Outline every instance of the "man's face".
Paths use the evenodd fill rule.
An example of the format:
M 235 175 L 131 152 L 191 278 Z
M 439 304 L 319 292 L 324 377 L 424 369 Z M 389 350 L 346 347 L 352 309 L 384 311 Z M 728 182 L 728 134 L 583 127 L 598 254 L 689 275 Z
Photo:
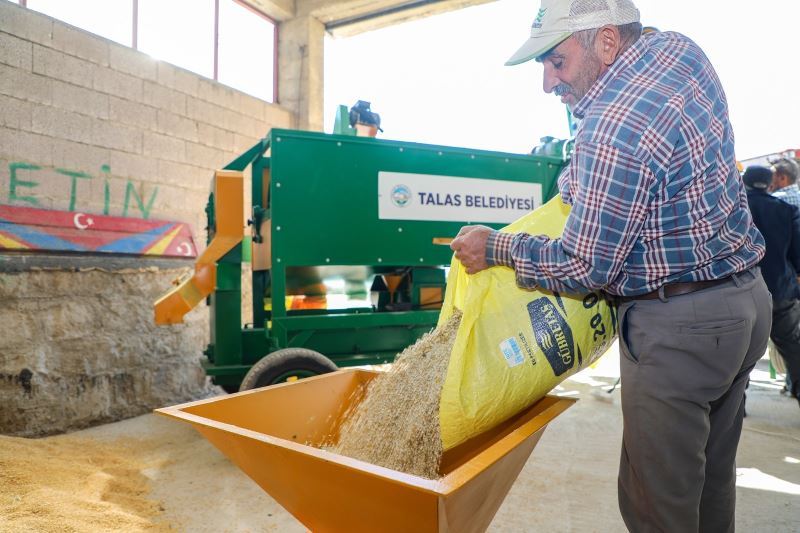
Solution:
M 561 101 L 571 108 L 586 95 L 590 88 L 606 69 L 595 53 L 593 48 L 588 50 L 584 48 L 572 35 L 554 48 L 542 55 L 540 59 L 544 67 L 543 88 L 546 93 L 552 92 L 561 97 Z
M 772 181 L 768 191 L 772 192 L 783 188 L 788 185 L 788 179 L 780 173 L 774 172 L 773 173 Z

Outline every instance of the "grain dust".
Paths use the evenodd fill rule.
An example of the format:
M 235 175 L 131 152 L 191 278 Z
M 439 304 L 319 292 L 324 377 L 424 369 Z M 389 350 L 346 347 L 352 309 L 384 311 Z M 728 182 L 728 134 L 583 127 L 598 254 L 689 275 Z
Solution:
M 0 532 L 36 531 L 40 532 L 137 531 L 170 531 L 166 524 L 155 522 L 161 510 L 158 502 L 148 499 L 148 480 L 141 472 L 147 465 L 139 464 L 133 444 L 121 442 L 110 443 L 66 436 L 43 439 L 30 439 L 0 436 Z
M 431 479 L 437 479 L 442 453 L 442 446 L 439 422 L 439 402 L 449 360 L 461 317 L 457 311 L 447 323 L 427 334 L 399 355 L 388 372 L 381 374 L 370 382 L 363 399 L 347 414 L 340 431 L 340 438 L 333 452 L 403 472 Z

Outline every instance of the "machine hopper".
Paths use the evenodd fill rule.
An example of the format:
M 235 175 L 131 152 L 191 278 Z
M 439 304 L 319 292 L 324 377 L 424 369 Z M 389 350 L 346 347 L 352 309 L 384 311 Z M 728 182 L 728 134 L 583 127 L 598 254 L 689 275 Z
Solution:
M 161 409 L 157 413 L 191 423 L 195 428 L 305 526 L 312 532 L 481 532 L 487 528 L 549 422 L 573 404 L 575 400 L 548 396 L 493 429 L 444 453 L 439 480 L 429 480 L 339 455 L 326 450 L 323 445 L 337 438 L 342 415 L 376 373 L 359 369 L 348 369 L 307 379 Z

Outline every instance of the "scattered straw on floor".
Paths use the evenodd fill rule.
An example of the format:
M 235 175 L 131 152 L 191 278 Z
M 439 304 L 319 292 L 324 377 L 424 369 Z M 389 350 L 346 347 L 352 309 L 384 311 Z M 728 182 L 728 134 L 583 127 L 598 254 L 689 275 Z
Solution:
M 153 522 L 160 512 L 159 503 L 147 499 L 148 479 L 140 472 L 146 465 L 138 464 L 130 444 L 120 443 L 105 443 L 93 440 L 66 436 L 41 439 L 29 439 L 0 436 L 0 532 L 34 531 L 41 532 L 136 531 L 169 531 L 168 526 Z
M 340 431 L 340 440 L 333 450 L 339 454 L 407 473 L 431 479 L 437 479 L 442 453 L 439 419 L 439 403 L 450 355 L 461 318 L 459 312 L 445 324 L 420 339 L 401 353 L 389 371 L 374 378 L 367 389 L 365 397 L 346 418 Z

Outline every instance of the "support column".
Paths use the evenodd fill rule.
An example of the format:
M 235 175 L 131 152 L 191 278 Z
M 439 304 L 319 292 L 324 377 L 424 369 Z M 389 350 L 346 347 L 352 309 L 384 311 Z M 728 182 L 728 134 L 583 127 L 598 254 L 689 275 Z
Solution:
M 295 118 L 294 127 L 301 130 L 322 131 L 324 123 L 323 106 L 324 40 L 325 29 L 323 23 L 311 16 L 302 16 L 281 23 L 279 29 L 279 60 L 278 67 L 279 77 L 278 84 L 280 104 L 293 112 Z

